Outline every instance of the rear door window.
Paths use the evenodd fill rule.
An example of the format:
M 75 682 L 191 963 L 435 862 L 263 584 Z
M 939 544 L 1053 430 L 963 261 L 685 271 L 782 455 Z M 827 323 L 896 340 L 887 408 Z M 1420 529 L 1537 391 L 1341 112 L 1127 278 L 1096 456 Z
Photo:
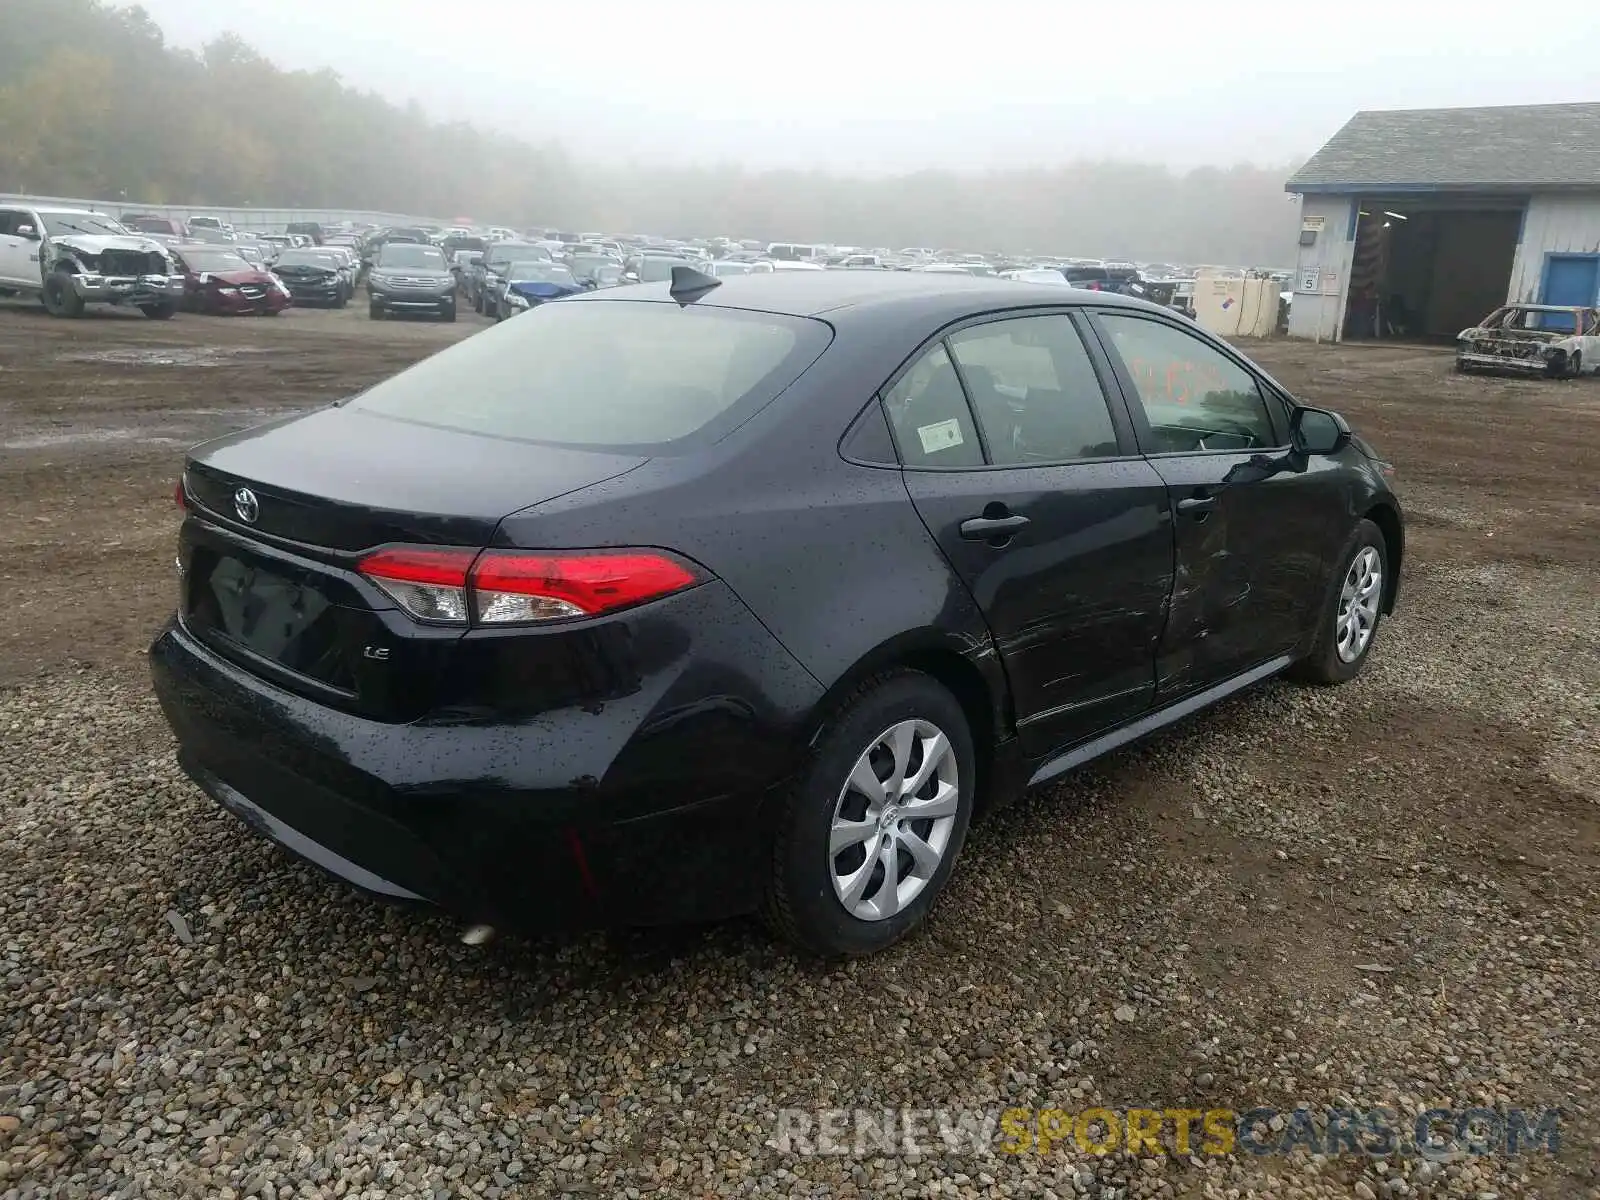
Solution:
M 427 358 L 349 402 L 353 408 L 398 419 L 498 437 L 607 450 L 668 453 L 722 437 L 793 383 L 824 351 L 833 337 L 830 326 L 814 319 L 756 312 L 636 301 L 564 300 L 544 305 Z
M 995 465 L 1031 465 L 1115 456 L 1119 453 L 1116 431 L 1094 366 L 1072 320 L 1065 315 L 1054 314 L 997 321 L 961 330 L 948 338 Z

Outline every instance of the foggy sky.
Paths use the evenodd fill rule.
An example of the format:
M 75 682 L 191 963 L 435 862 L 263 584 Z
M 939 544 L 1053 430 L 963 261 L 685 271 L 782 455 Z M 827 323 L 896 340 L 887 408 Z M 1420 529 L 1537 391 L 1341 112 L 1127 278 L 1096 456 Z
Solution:
M 535 141 L 560 140 L 576 157 L 864 171 L 1057 165 L 1085 158 L 1135 159 L 1177 166 L 1284 163 L 1312 154 L 1357 109 L 1593 100 L 1600 22 L 1560 20 L 1542 33 L 1497 31 L 1492 15 L 1516 11 L 1477 0 L 1356 7 L 1246 0 L 1124 0 L 978 0 L 960 5 L 899 0 L 581 0 L 141 0 L 173 44 L 193 48 L 230 29 L 283 68 L 336 70 L 346 82 L 400 102 L 415 99 L 433 118 L 469 120 Z

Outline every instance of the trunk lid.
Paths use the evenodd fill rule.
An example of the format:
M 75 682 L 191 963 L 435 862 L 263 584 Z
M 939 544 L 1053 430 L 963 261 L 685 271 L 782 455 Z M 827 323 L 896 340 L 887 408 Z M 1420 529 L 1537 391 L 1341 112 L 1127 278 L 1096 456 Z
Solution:
M 486 547 L 506 515 L 628 472 L 646 458 L 553 447 L 450 431 L 334 406 L 205 443 L 192 452 L 183 477 L 189 513 L 179 545 L 183 576 L 179 611 L 187 628 L 219 653 L 265 679 L 324 703 L 386 720 L 410 720 L 426 712 L 462 628 L 424 625 L 409 618 L 355 569 L 365 551 L 390 542 Z
M 200 445 L 191 452 L 186 474 L 192 501 L 233 528 L 327 550 L 351 552 L 393 542 L 486 546 L 503 516 L 628 472 L 646 461 L 645 457 L 549 446 L 439 428 L 339 406 L 283 419 Z M 243 521 L 235 506 L 235 493 L 243 487 L 253 492 L 259 508 L 254 521 Z

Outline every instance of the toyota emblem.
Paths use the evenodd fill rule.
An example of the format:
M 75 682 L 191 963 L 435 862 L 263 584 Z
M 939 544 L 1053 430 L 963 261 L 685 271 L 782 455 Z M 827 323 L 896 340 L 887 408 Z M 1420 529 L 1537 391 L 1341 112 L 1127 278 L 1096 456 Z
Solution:
M 239 518 L 244 522 L 250 524 L 255 523 L 259 516 L 260 508 L 257 496 L 249 488 L 240 488 L 234 493 L 233 500 L 235 510 Z

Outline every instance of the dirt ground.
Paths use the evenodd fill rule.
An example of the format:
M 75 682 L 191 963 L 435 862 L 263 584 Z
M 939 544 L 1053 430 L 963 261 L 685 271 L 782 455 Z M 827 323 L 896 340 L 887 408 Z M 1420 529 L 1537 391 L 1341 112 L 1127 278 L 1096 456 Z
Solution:
M 424 320 L 372 323 L 361 305 L 337 311 L 290 310 L 278 318 L 222 319 L 184 315 L 160 325 L 134 313 L 90 309 L 84 319 L 66 324 L 49 319 L 38 305 L 0 301 L 0 591 L 14 607 L 0 635 L 0 686 L 58 666 L 129 662 L 139 655 L 169 604 L 172 587 L 173 492 L 185 448 L 197 441 L 348 395 L 490 323 L 466 310 L 454 324 Z
M 1236 1100 L 1357 1097 L 1563 1106 L 1571 1123 L 1562 1165 L 1487 1167 L 1448 1194 L 1590 1195 L 1600 1182 L 1594 1090 L 1600 1083 L 1595 980 L 1600 977 L 1600 382 L 1456 377 L 1446 351 L 1418 346 L 1322 346 L 1271 340 L 1244 348 L 1302 400 L 1338 410 L 1396 466 L 1409 529 L 1400 614 L 1384 626 L 1370 671 L 1349 688 L 1305 691 L 1277 683 L 1075 777 L 1070 797 L 1036 796 L 977 831 L 939 920 L 892 965 L 867 964 L 850 975 L 851 988 L 919 986 L 940 957 L 949 988 L 1015 990 L 1013 1012 L 1096 1003 L 1124 959 L 1153 981 L 1129 1003 L 1171 1015 L 1159 1028 L 1109 1029 L 1095 1094 L 1160 1101 L 1213 1079 Z M 173 485 L 188 443 L 346 395 L 487 324 L 467 312 L 457 324 L 370 322 L 361 308 L 241 321 L 184 316 L 167 324 L 100 312 L 67 323 L 15 302 L 0 305 L 0 695 L 77 671 L 139 691 L 144 649 L 172 602 Z M 787 1035 L 814 1078 L 852 1084 L 853 1050 L 835 1057 L 798 1008 Z M 1067 803 L 1071 845 L 1053 855 L 1027 853 L 1049 805 Z M 1206 1049 L 1213 1024 L 1239 1049 Z M 781 1097 L 782 1087 L 751 1075 L 747 1088 Z M 973 1032 L 1005 1049 L 1004 1030 Z

